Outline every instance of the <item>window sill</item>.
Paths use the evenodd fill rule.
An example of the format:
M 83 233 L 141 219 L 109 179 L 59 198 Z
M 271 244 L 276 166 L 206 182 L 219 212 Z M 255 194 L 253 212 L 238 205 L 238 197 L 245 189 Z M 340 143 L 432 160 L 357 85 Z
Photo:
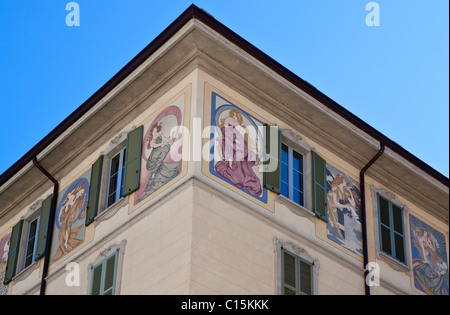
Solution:
M 291 211 L 297 215 L 308 218 L 314 222 L 316 217 L 315 213 L 296 203 L 290 199 L 280 194 L 278 195 L 277 195 L 276 199 L 279 203 L 283 204 L 288 207 Z
M 99 225 L 100 223 L 109 219 L 115 215 L 118 211 L 119 209 L 128 204 L 129 200 L 128 196 L 124 197 L 123 197 L 97 215 L 94 219 L 95 223 L 95 227 Z
M 384 262 L 392 268 L 397 271 L 403 272 L 408 275 L 410 276 L 410 269 L 407 265 L 406 263 L 403 263 L 393 258 L 387 254 L 379 250 L 378 249 L 376 255 L 378 259 L 382 260 Z
M 12 279 L 13 282 L 16 283 L 24 280 L 27 279 L 32 272 L 40 268 L 40 259 L 36 261 L 35 261 L 24 269 L 17 273 Z

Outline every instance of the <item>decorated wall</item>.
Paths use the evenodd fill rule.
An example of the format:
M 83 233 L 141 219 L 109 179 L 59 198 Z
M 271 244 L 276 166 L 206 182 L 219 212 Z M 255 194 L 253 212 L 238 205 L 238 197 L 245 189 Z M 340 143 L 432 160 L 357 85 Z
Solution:
M 3 284 L 6 269 L 7 261 L 11 235 L 11 232 L 8 232 L 8 233 L 0 238 L 0 295 L 6 295 L 8 292 L 8 287 Z
M 66 255 L 70 253 L 83 244 L 85 237 L 85 232 L 86 212 L 89 193 L 89 186 L 91 170 L 90 169 L 74 181 L 66 188 L 59 193 L 59 197 L 57 203 L 56 215 L 50 255 L 50 264 L 54 263 L 60 260 Z
M 176 179 L 186 173 L 187 169 L 187 164 L 185 153 L 189 153 L 189 148 L 184 148 L 184 146 L 188 146 L 189 134 L 186 127 L 188 123 L 190 104 L 190 100 L 191 86 L 189 85 L 175 96 L 172 100 L 164 104 L 144 122 L 141 156 L 141 169 L 140 174 L 139 187 L 134 196 L 134 206 L 138 206 L 141 202 L 154 196 L 156 193 L 165 189 Z
M 423 221 L 414 215 L 410 214 L 409 218 L 411 247 L 412 265 L 411 267 L 413 274 L 414 287 L 421 292 L 432 295 L 449 295 L 449 283 L 448 262 L 447 247 L 445 235 Z
M 326 171 L 327 181 L 327 237 L 334 242 L 357 254 L 362 254 L 362 231 L 360 215 L 361 215 L 361 204 L 359 183 L 327 163 Z

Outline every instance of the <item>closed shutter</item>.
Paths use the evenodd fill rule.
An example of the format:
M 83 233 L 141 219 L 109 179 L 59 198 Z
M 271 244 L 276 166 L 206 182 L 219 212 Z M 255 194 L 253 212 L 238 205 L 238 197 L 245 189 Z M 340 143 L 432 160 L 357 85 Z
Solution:
M 21 220 L 13 227 L 11 236 L 10 241 L 10 246 L 8 255 L 8 259 L 5 273 L 4 284 L 8 284 L 15 275 L 17 264 L 21 236 L 23 223 L 23 220 Z
M 312 264 L 289 252 L 285 250 L 282 250 L 282 295 L 313 295 L 313 271 Z
M 102 278 L 102 274 L 103 264 L 100 264 L 95 267 L 94 267 L 92 272 L 91 287 L 91 295 L 100 295 L 101 286 Z
M 282 295 L 297 295 L 297 260 L 295 256 L 286 251 L 282 251 L 282 282 L 283 280 L 282 287 Z
M 103 161 L 103 155 L 101 155 L 92 166 L 91 173 L 88 202 L 87 207 L 87 212 L 85 225 L 88 226 L 94 219 L 97 214 L 98 208 L 100 188 L 102 171 Z
M 127 143 L 124 176 L 123 197 L 135 191 L 139 188 L 140 166 L 141 159 L 142 137 L 143 126 L 141 126 L 128 133 L 127 139 Z
M 114 295 L 115 291 L 116 276 L 117 258 L 117 252 L 116 252 L 110 256 L 94 267 L 92 271 L 91 286 L 91 295 Z
M 46 242 L 48 235 L 48 230 L 50 214 L 52 201 L 52 194 L 43 201 L 40 214 L 39 225 L 38 236 L 36 248 L 35 261 L 42 257 L 45 253 L 46 249 Z
M 326 171 L 326 161 L 313 151 L 312 152 L 312 163 L 313 185 L 313 208 L 316 215 L 320 218 L 327 221 L 327 208 Z
M 281 156 L 282 134 L 278 127 L 270 126 L 266 125 L 266 140 L 265 138 L 266 144 L 266 158 L 264 168 L 264 187 L 277 193 L 281 193 Z
M 117 254 L 114 254 L 106 260 L 105 265 L 105 278 L 104 282 L 103 295 L 114 295 L 114 290 L 116 270 L 116 264 Z

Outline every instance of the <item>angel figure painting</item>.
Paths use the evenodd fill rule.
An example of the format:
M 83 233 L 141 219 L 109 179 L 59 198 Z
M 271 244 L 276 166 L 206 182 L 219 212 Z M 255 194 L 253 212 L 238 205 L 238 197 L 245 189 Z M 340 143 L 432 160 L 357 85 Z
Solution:
M 135 204 L 136 204 L 147 198 L 180 174 L 182 166 L 181 152 L 183 139 L 182 136 L 182 111 L 178 106 L 172 105 L 163 110 L 158 116 L 149 123 L 144 126 L 144 134 L 142 147 L 140 188 L 136 193 L 136 197 Z
M 362 229 L 360 219 L 361 203 L 359 185 L 358 183 L 330 165 L 327 165 L 327 213 L 328 211 L 327 232 L 328 238 L 357 254 L 362 254 Z
M 82 177 L 73 182 L 62 195 L 61 200 L 57 209 L 56 218 L 56 225 L 54 243 L 56 242 L 58 246 L 52 246 L 52 248 L 56 248 L 56 251 L 52 257 L 52 262 L 55 262 L 83 243 L 84 239 L 86 209 L 89 191 L 89 182 L 86 178 Z
M 449 295 L 449 278 L 445 236 L 433 228 L 412 215 L 410 215 L 410 232 L 412 259 L 412 267 L 414 279 L 414 287 L 429 295 Z
M 263 188 L 262 160 L 261 155 L 262 142 L 263 138 L 261 133 L 263 124 L 257 119 L 245 111 L 230 103 L 213 92 L 213 97 L 212 126 L 215 126 L 213 153 L 215 158 L 211 159 L 210 166 L 210 172 L 244 192 L 262 201 L 266 201 L 266 192 Z
M 10 244 L 11 232 L 9 232 L 9 233 L 0 239 L 0 295 L 6 295 L 8 292 L 8 286 L 5 286 L 3 283 L 5 275 L 9 250 Z

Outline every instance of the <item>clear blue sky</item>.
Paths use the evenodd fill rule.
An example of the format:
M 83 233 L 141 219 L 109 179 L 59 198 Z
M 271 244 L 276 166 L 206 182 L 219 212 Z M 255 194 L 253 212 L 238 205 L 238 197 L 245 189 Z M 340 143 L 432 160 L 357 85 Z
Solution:
M 37 1 L 1 0 L 0 15 L 0 174 L 10 167 L 94 93 L 158 35 L 192 3 L 206 10 L 222 23 L 366 122 L 448 177 L 449 169 L 449 0 L 374 0 L 380 6 L 380 26 L 366 26 L 366 5 L 369 0 L 206 0 L 202 1 L 168 0 L 78 0 L 80 11 L 80 27 L 68 27 L 65 22 L 68 13 L 65 9 L 68 0 L 41 0 Z

